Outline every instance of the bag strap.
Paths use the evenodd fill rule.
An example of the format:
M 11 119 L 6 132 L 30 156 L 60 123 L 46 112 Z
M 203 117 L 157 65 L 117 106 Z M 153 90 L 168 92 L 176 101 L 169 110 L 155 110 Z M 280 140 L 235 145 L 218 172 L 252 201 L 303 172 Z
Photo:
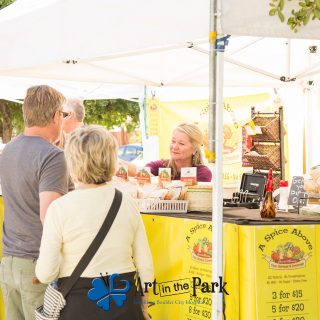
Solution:
M 71 275 L 67 282 L 59 288 L 59 290 L 65 298 L 69 292 L 78 280 L 96 253 L 103 241 L 107 235 L 112 225 L 119 210 L 122 200 L 122 194 L 119 190 L 115 189 L 115 195 L 112 204 L 106 217 L 98 233 L 77 265 Z

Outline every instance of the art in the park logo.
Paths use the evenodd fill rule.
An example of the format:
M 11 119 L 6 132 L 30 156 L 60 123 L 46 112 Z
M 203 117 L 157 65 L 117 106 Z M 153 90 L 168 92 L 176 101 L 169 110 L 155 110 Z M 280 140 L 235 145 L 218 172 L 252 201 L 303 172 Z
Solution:
M 212 260 L 212 244 L 211 240 L 212 230 L 212 226 L 209 224 L 204 224 L 198 223 L 191 227 L 188 234 L 186 238 L 188 245 L 188 249 L 191 255 L 191 259 L 202 263 L 206 263 L 210 264 Z
M 87 295 L 90 300 L 96 302 L 97 306 L 109 312 L 110 308 L 111 301 L 113 301 L 117 307 L 122 307 L 127 299 L 127 294 L 130 289 L 130 285 L 129 281 L 124 279 L 120 280 L 121 284 L 122 284 L 120 288 L 116 288 L 114 283 L 117 277 L 118 279 L 120 274 L 112 274 L 107 282 L 101 275 L 101 278 L 95 278 L 92 282 L 92 288 L 89 290 Z
M 259 244 L 259 250 L 263 253 L 263 257 L 269 265 L 269 269 L 292 269 L 305 268 L 307 261 L 311 256 L 313 247 L 310 239 L 298 228 L 280 227 L 271 232 L 266 234 L 264 238 L 266 244 Z M 282 242 L 277 241 L 281 235 L 284 236 L 286 240 Z M 284 237 L 280 237 L 281 241 Z
M 226 288 L 227 282 L 224 282 L 221 276 L 214 282 L 209 282 L 203 281 L 200 277 L 196 276 L 196 277 L 161 282 L 157 282 L 155 278 L 153 282 L 146 282 L 142 283 L 140 277 L 136 278 L 137 287 L 133 286 L 134 292 L 134 304 L 138 304 L 145 303 L 140 298 L 151 290 L 156 300 L 149 303 L 153 304 L 206 304 L 207 298 L 197 299 L 197 293 L 217 293 L 229 295 L 229 294 Z M 121 279 L 121 275 L 116 273 L 109 276 L 106 272 L 106 277 L 103 277 L 101 272 L 101 277 L 94 278 L 92 282 L 92 287 L 87 294 L 88 299 L 95 303 L 100 308 L 106 311 L 110 311 L 112 303 L 118 308 L 122 308 L 128 299 L 128 294 L 131 288 L 131 285 L 129 281 L 125 279 Z M 171 296 L 184 295 L 188 294 L 189 298 L 177 299 L 173 301 L 169 300 L 163 300 L 159 299 Z

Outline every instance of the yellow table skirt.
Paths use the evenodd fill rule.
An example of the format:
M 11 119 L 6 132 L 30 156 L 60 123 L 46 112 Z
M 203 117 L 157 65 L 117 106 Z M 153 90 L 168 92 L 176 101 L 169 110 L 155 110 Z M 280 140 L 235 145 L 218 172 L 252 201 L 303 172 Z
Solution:
M 2 228 L 4 216 L 4 210 L 3 199 L 1 195 L 0 198 L 0 259 L 1 261 L 2 253 L 2 232 L 3 228 Z M 5 319 L 5 315 L 4 313 L 5 311 L 3 299 L 1 289 L 0 290 L 0 319 L 3 320 Z
M 223 257 L 224 279 L 227 283 L 226 287 L 229 294 L 224 296 L 226 319 L 235 320 L 320 320 L 320 224 L 302 221 L 297 224 L 252 224 L 240 224 L 229 222 L 223 222 L 223 238 L 224 248 Z M 150 300 L 155 302 L 155 306 L 150 308 L 150 312 L 154 320 L 203 320 L 214 319 L 210 305 L 187 305 L 192 289 L 185 292 L 176 284 L 178 290 L 174 290 L 174 283 L 180 282 L 185 283 L 194 277 L 198 277 L 205 281 L 216 281 L 211 279 L 212 271 L 211 262 L 196 255 L 207 241 L 211 242 L 212 232 L 210 219 L 188 219 L 187 215 L 178 217 L 153 214 L 142 214 L 148 238 L 154 261 L 155 274 L 160 292 L 162 296 L 151 294 Z M 210 295 L 199 295 L 200 301 L 212 302 Z M 213 252 L 214 248 L 210 242 L 210 251 Z M 184 300 L 184 305 L 178 306 L 180 302 Z
M 156 282 L 156 292 L 150 294 L 150 300 L 156 304 L 149 309 L 153 320 L 207 320 L 217 318 L 212 313 L 212 294 L 201 292 L 201 288 L 205 290 L 202 286 L 206 281 L 211 289 L 211 281 L 220 281 L 212 278 L 212 242 L 212 222 L 208 221 L 176 217 L 160 216 L 149 214 L 142 214 L 153 258 Z M 225 302 L 226 306 L 225 313 L 226 319 L 239 320 L 239 289 L 238 266 L 238 226 L 233 224 L 223 224 L 223 235 L 227 250 L 224 254 L 224 267 L 225 281 L 229 284 L 225 287 L 230 295 L 225 295 Z M 192 287 L 197 276 L 203 282 L 196 291 L 196 298 Z

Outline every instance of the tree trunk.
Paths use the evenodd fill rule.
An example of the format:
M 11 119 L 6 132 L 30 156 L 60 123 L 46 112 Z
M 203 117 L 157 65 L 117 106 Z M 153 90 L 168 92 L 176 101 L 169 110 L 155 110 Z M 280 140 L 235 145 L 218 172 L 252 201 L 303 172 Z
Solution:
M 10 108 L 2 101 L 0 101 L 0 111 L 2 114 L 2 137 L 3 143 L 6 143 L 10 141 L 12 136 L 12 116 Z

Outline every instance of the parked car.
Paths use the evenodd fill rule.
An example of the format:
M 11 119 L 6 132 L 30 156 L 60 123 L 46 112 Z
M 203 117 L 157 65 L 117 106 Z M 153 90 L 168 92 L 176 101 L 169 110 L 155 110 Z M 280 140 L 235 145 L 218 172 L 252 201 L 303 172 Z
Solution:
M 123 160 L 131 162 L 134 162 L 134 160 L 143 158 L 143 148 L 141 145 L 127 144 L 128 145 L 123 145 L 119 147 L 118 152 L 118 157 Z

